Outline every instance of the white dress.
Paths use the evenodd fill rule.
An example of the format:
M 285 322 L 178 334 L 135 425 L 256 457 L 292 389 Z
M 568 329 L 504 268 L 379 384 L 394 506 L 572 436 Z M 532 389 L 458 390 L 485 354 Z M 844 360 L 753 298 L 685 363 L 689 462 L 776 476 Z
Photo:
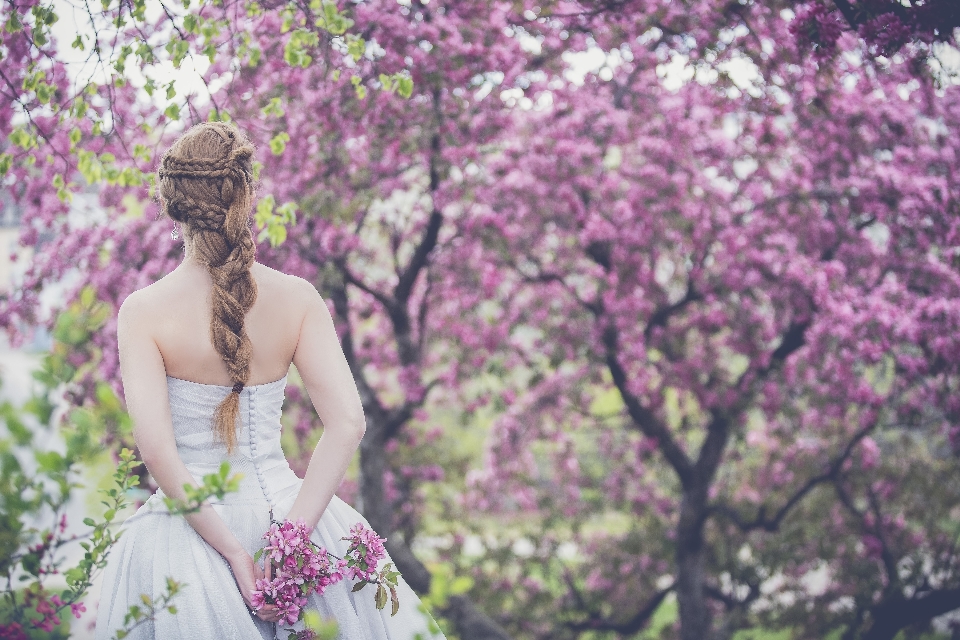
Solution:
M 165 592 L 167 576 L 184 585 L 173 601 L 178 613 L 160 612 L 154 620 L 137 626 L 127 638 L 172 640 L 177 638 L 258 640 L 288 637 L 290 625 L 269 623 L 250 616 L 226 561 L 180 516 L 166 513 L 160 490 L 122 525 L 123 534 L 110 553 L 103 578 L 96 628 L 96 640 L 113 639 L 131 605 L 142 605 L 141 593 L 156 599 Z M 241 421 L 236 452 L 229 457 L 224 446 L 213 439 L 210 416 L 231 387 L 197 383 L 167 376 L 167 383 L 178 454 L 196 479 L 216 471 L 225 459 L 231 464 L 231 473 L 244 473 L 240 490 L 211 503 L 251 556 L 266 543 L 260 537 L 268 529 L 270 508 L 278 521 L 290 510 L 302 483 L 289 466 L 280 447 L 280 419 L 286 376 L 274 382 L 242 388 L 240 396 Z M 341 640 L 422 640 L 443 638 L 416 595 L 401 576 L 398 581 L 399 612 L 392 617 L 390 603 L 381 611 L 375 607 L 373 587 L 352 593 L 353 580 L 346 579 L 327 587 L 322 595 L 311 594 L 309 607 L 318 610 L 323 617 L 337 620 Z M 369 525 L 359 512 L 334 495 L 312 535 L 312 541 L 342 558 L 348 543 L 341 539 L 357 521 Z

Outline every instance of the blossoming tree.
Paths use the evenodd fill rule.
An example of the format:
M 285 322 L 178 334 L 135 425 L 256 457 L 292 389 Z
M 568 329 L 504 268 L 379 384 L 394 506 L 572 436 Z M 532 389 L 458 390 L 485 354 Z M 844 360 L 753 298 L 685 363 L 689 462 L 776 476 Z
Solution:
M 436 580 L 410 548 L 424 526 L 417 501 L 424 484 L 443 482 L 457 492 L 464 463 L 448 453 L 458 435 L 427 427 L 428 417 L 453 410 L 469 424 L 486 400 L 497 415 L 485 467 L 474 471 L 468 505 L 444 524 L 455 542 L 442 553 L 475 581 L 470 596 L 454 595 L 442 605 L 463 638 L 612 636 L 640 631 L 674 594 L 683 639 L 719 637 L 756 622 L 879 635 L 891 605 L 918 623 L 954 606 L 957 582 L 948 532 L 914 508 L 926 480 L 953 474 L 956 460 L 935 447 L 956 435 L 958 302 L 955 156 L 958 111 L 955 90 L 936 91 L 923 70 L 925 31 L 895 40 L 903 60 L 877 58 L 874 33 L 844 34 L 813 4 L 654 3 L 511 5 L 476 1 L 391 3 L 233 3 L 169 8 L 154 20 L 137 2 L 104 9 L 116 36 L 89 50 L 109 62 L 109 81 L 74 87 L 49 34 L 49 5 L 23 3 L 19 23 L 5 15 L 4 60 L 10 104 L 0 109 L 0 127 L 9 138 L 0 166 L 23 213 L 21 243 L 36 248 L 24 286 L 0 306 L 5 327 L 35 323 L 41 288 L 73 272 L 110 308 L 175 267 L 181 250 L 154 216 L 147 188 L 157 155 L 182 123 L 210 117 L 234 119 L 260 145 L 259 260 L 312 281 L 331 304 L 367 413 L 357 500 L 412 587 L 425 594 Z M 95 403 L 101 380 L 119 390 L 113 316 L 73 356 L 72 400 Z M 152 63 L 208 56 L 206 103 L 150 81 Z M 464 549 L 462 526 L 517 515 L 481 563 Z M 85 182 L 95 185 L 105 221 L 78 225 L 67 214 Z M 285 408 L 301 441 L 312 436 L 317 419 L 293 386 Z M 606 51 L 608 63 L 577 84 L 576 53 Z M 669 91 L 661 78 L 672 61 L 686 59 L 692 79 Z M 945 513 L 960 501 L 949 482 L 937 484 L 937 512 Z M 767 597 L 772 575 L 795 597 L 791 608 Z M 898 437 L 911 430 L 926 438 L 891 456 Z M 819 593 L 807 584 L 817 570 L 829 575 L 829 588 Z M 826 549 L 813 527 L 827 528 L 838 544 Z
M 529 371 L 527 394 L 504 393 L 511 408 L 498 422 L 486 472 L 475 476 L 475 505 L 501 513 L 541 514 L 541 526 L 555 529 L 519 576 L 532 583 L 516 609 L 544 606 L 542 617 L 518 625 L 541 637 L 574 637 L 588 629 L 628 635 L 645 627 L 668 594 L 676 594 L 682 639 L 725 637 L 764 610 L 770 623 L 806 625 L 813 635 L 846 628 L 846 637 L 885 638 L 960 606 L 951 531 L 917 512 L 902 481 L 957 468 L 942 446 L 957 433 L 957 324 L 960 317 L 954 141 L 957 135 L 957 91 L 940 94 L 905 61 L 877 67 L 856 61 L 859 44 L 849 37 L 841 43 L 850 55 L 823 66 L 775 43 L 789 41 L 791 24 L 775 13 L 754 6 L 743 27 L 686 49 L 697 75 L 674 92 L 665 90 L 657 74 L 669 28 L 634 32 L 622 17 L 591 23 L 591 36 L 615 53 L 614 63 L 576 88 L 549 79 L 525 92 L 532 101 L 549 92 L 549 109 L 517 114 L 513 140 L 477 182 L 484 213 L 474 220 L 487 248 L 471 268 L 496 270 L 492 296 L 505 302 L 493 322 L 512 326 L 513 363 Z M 766 592 L 774 575 L 805 595 L 785 617 Z M 556 561 L 557 544 L 570 526 L 588 558 L 574 566 Z M 948 484 L 935 493 L 940 516 L 957 507 L 960 495 Z M 814 566 L 824 571 L 832 600 L 808 585 Z M 543 565 L 568 589 L 544 596 Z M 731 82 L 731 61 L 754 68 L 751 81 Z M 910 431 L 938 445 L 896 445 Z M 835 541 L 808 525 L 810 519 L 845 542 L 822 552 Z M 560 594 L 567 606 L 552 617 L 546 607 Z

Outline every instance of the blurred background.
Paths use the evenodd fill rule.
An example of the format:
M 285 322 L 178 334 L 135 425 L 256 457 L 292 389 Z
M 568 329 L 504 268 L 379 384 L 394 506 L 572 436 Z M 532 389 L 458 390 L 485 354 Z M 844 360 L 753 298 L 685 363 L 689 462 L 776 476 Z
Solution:
M 339 495 L 365 515 L 449 639 L 909 640 L 960 639 L 960 53 L 956 48 L 960 6 L 952 0 L 307 1 L 9 0 L 0 7 L 0 467 L 0 637 L 91 638 L 102 567 L 123 521 L 157 487 L 137 457 L 123 401 L 116 351 L 116 313 L 125 296 L 169 274 L 184 255 L 170 219 L 158 219 L 154 171 L 169 144 L 192 123 L 232 121 L 257 143 L 258 195 L 251 219 L 261 263 L 310 281 L 328 303 L 363 399 L 368 429 Z M 301 475 L 323 427 L 292 368 L 283 409 L 284 451 Z M 129 627 L 171 612 L 151 593 Z

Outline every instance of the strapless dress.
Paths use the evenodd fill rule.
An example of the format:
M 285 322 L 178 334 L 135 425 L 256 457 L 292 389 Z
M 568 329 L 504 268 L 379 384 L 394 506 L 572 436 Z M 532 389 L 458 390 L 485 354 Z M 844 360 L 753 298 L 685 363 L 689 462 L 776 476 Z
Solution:
M 154 619 L 133 627 L 128 639 L 287 639 L 289 627 L 301 631 L 304 626 L 265 622 L 250 615 L 227 562 L 180 516 L 167 513 L 159 490 L 122 524 L 120 539 L 110 552 L 104 572 L 97 614 L 96 640 L 110 640 L 125 626 L 123 618 L 133 604 L 142 606 L 141 593 L 157 600 L 165 591 L 168 576 L 183 585 L 171 603 L 178 611 L 174 614 L 162 610 Z M 263 533 L 268 529 L 270 509 L 279 521 L 290 509 L 303 483 L 286 462 L 280 443 L 281 413 L 286 379 L 242 388 L 240 396 L 241 423 L 238 427 L 238 447 L 231 456 L 213 436 L 210 417 L 231 387 L 197 383 L 167 376 L 173 427 L 179 456 L 199 483 L 203 475 L 216 472 L 224 460 L 230 463 L 231 473 L 243 473 L 240 489 L 210 503 L 251 555 L 264 546 Z M 423 640 L 444 638 L 422 603 L 401 576 L 398 587 L 400 610 L 392 617 L 390 604 L 377 610 L 372 586 L 352 593 L 353 581 L 346 579 L 327 587 L 322 595 L 311 594 L 308 607 L 338 623 L 338 640 Z M 357 521 L 370 526 L 359 512 L 334 495 L 312 535 L 312 541 L 342 558 L 348 543 L 341 539 Z

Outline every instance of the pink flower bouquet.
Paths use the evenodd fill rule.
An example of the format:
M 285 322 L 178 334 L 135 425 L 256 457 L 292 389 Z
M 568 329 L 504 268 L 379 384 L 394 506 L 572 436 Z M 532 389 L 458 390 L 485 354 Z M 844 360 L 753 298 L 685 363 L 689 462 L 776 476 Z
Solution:
M 350 535 L 342 538 L 350 543 L 344 559 L 311 542 L 309 529 L 302 519 L 295 522 L 285 520 L 281 523 L 273 522 L 263 537 L 268 544 L 254 555 L 255 562 L 264 557 L 276 569 L 271 579 L 258 579 L 251 599 L 256 611 L 266 604 L 276 604 L 280 611 L 282 623 L 294 624 L 301 619 L 311 593 L 322 594 L 327 587 L 346 577 L 359 580 L 352 591 L 358 591 L 368 584 L 378 584 L 374 602 L 379 610 L 385 607 L 388 588 L 392 604 L 392 616 L 399 610 L 399 601 L 396 590 L 398 572 L 392 570 L 389 562 L 378 573 L 377 565 L 386 555 L 382 538 L 359 522 L 350 529 Z

